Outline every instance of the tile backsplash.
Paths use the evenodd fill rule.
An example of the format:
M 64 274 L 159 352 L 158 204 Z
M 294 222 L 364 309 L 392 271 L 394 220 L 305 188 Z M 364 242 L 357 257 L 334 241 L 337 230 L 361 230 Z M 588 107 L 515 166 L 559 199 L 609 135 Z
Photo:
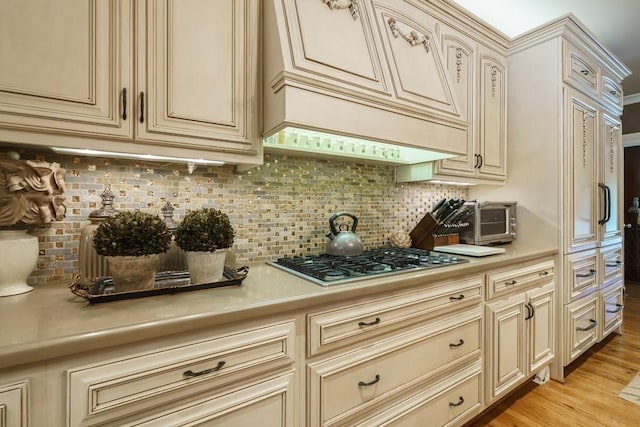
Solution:
M 199 166 L 190 174 L 186 165 L 151 163 L 137 161 L 55 155 L 50 153 L 29 153 L 22 155 L 23 160 L 40 156 L 49 162 L 56 161 L 66 169 L 66 219 L 35 231 L 40 240 L 40 255 L 37 267 L 29 279 L 30 284 L 43 284 L 71 279 L 77 271 L 78 248 L 81 229 L 88 223 L 88 214 L 101 207 L 100 194 L 108 184 L 115 196 L 114 207 L 119 210 L 141 210 L 162 215 L 160 209 L 168 199 L 175 207 L 174 218 L 178 222 L 188 210 L 200 207 L 213 207 L 227 213 L 235 230 L 234 250 L 239 264 L 273 259 L 286 255 L 314 254 L 324 252 L 329 216 L 340 211 L 347 211 L 357 215 L 359 221 L 357 232 L 367 249 L 387 245 L 390 234 L 397 230 L 409 232 L 432 206 L 443 197 L 468 197 L 468 190 L 464 187 L 425 183 L 395 184 L 394 167 L 386 165 L 368 165 L 344 161 L 315 159 L 272 154 L 265 154 L 264 165 L 244 172 L 236 172 L 233 166 L 211 167 Z

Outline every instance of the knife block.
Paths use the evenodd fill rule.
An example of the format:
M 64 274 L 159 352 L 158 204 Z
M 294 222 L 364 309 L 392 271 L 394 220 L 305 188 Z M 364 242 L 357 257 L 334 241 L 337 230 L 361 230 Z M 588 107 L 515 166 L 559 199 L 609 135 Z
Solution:
M 459 243 L 459 236 L 458 232 L 439 235 L 434 234 L 436 230 L 442 226 L 430 213 L 427 213 L 419 222 L 409 234 L 412 241 L 411 247 L 429 250 L 432 250 L 435 246 L 456 244 Z

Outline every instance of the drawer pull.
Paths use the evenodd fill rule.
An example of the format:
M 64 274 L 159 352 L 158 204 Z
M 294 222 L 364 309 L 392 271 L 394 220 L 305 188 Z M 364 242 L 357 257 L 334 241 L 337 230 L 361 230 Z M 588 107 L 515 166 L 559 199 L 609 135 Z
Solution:
M 218 371 L 225 365 L 225 361 L 220 361 L 215 367 L 197 372 L 193 372 L 192 370 L 188 370 L 184 372 L 183 371 L 183 376 L 188 377 L 196 377 L 208 374 L 214 372 Z
M 122 112 L 121 116 L 123 120 L 127 120 L 127 89 L 123 88 L 121 92 L 122 104 Z
M 607 262 L 606 267 L 617 267 L 622 265 L 624 263 L 620 261 L 615 261 L 615 263 L 608 263 Z
M 580 71 L 582 72 L 581 73 L 586 76 L 589 75 L 589 70 L 585 69 L 584 69 Z
M 576 327 L 576 330 L 579 331 L 587 331 L 594 328 L 598 325 L 598 323 L 597 321 L 593 319 L 589 319 L 589 320 L 591 323 L 589 326 L 585 327 Z
M 381 321 L 382 320 L 378 317 L 376 317 L 374 321 L 370 322 L 364 322 L 362 321 L 358 323 L 359 328 L 360 327 L 371 326 L 379 324 Z
M 464 299 L 464 295 L 461 294 L 457 297 L 451 296 L 449 297 L 450 301 L 459 301 Z
M 606 310 L 607 313 L 616 313 L 621 312 L 624 306 L 620 304 L 616 304 L 616 309 L 614 310 Z
M 579 278 L 583 278 L 592 277 L 596 275 L 597 271 L 592 269 L 590 269 L 590 272 L 586 274 L 576 274 L 576 277 Z
M 615 90 L 610 90 L 609 93 L 614 96 L 617 95 L 617 91 Z
M 462 339 L 460 339 L 458 343 L 450 343 L 449 346 L 451 348 L 459 347 L 463 345 L 464 344 L 464 340 Z
M 144 123 L 144 93 L 142 90 L 140 93 L 140 116 L 139 121 L 140 123 Z
M 379 382 L 380 380 L 380 375 L 376 375 L 374 380 L 367 382 L 360 381 L 358 384 L 358 386 L 363 387 L 371 386 Z
M 505 282 L 505 286 L 513 286 L 517 284 L 516 280 L 511 280 L 513 281 Z
M 544 277 L 549 275 L 550 273 L 547 271 L 542 271 L 544 272 L 540 272 L 539 275 L 539 276 Z
M 464 402 L 464 398 L 461 396 L 460 395 L 458 402 L 450 402 L 449 405 L 451 407 L 456 407 L 462 405 Z

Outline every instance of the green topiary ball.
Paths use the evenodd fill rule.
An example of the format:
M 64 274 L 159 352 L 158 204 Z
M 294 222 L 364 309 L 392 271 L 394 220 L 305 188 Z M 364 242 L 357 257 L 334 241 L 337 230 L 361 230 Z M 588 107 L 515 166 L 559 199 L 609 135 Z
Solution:
M 136 211 L 123 211 L 101 222 L 95 232 L 93 240 L 95 249 L 98 254 L 104 256 L 137 256 L 164 253 L 168 250 L 172 236 L 164 221 L 158 215 Z
M 218 249 L 230 248 L 233 244 L 234 238 L 234 231 L 227 215 L 213 208 L 202 208 L 188 212 L 176 229 L 175 238 L 176 244 L 185 251 L 193 251 L 191 252 L 204 251 L 212 252 Z

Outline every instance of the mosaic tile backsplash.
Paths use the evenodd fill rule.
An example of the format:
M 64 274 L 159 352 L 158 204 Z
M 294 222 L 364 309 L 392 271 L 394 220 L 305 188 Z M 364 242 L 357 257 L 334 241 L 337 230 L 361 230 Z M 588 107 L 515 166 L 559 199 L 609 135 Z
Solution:
M 29 284 L 42 284 L 70 280 L 77 273 L 80 230 L 88 223 L 87 216 L 101 206 L 100 193 L 109 185 L 115 196 L 114 207 L 119 210 L 141 210 L 162 215 L 160 210 L 167 200 L 175 206 L 174 219 L 179 221 L 188 210 L 201 207 L 213 207 L 227 213 L 235 230 L 234 250 L 238 264 L 266 261 L 285 256 L 322 253 L 325 249 L 328 220 L 333 213 L 345 210 L 356 215 L 359 221 L 357 232 L 366 249 L 387 245 L 390 234 L 398 230 L 409 232 L 432 206 L 443 197 L 468 197 L 468 190 L 464 187 L 425 183 L 395 184 L 394 167 L 385 165 L 373 165 L 270 154 L 265 154 L 264 165 L 248 171 L 236 172 L 233 166 L 211 167 L 198 166 L 190 175 L 185 164 L 166 164 L 55 155 L 48 152 L 22 154 L 23 159 L 40 157 L 49 162 L 59 162 L 66 171 L 66 219 L 35 231 L 40 241 L 40 255 L 37 267 L 29 279 Z

